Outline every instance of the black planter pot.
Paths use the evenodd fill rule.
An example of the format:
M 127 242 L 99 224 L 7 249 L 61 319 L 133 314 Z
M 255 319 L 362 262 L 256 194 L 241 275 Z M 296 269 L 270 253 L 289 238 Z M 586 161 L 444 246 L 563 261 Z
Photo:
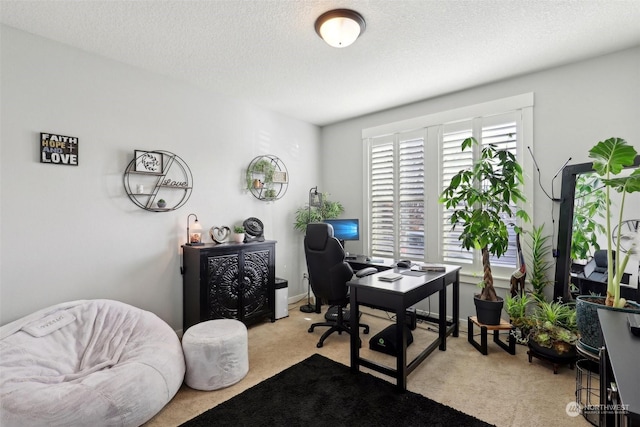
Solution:
M 478 322 L 487 325 L 500 325 L 501 313 L 503 308 L 504 300 L 500 297 L 498 297 L 498 301 L 489 301 L 480 299 L 479 295 L 475 295 L 474 300 Z
M 559 353 L 553 348 L 544 347 L 536 342 L 534 339 L 530 339 L 528 343 L 529 348 L 537 355 L 541 356 L 551 361 L 559 363 L 569 363 L 576 360 L 577 356 L 575 346 L 571 347 L 570 351 L 562 353 Z
M 626 302 L 634 308 L 616 308 L 605 305 L 606 297 L 602 296 L 581 295 L 576 298 L 576 316 L 577 326 L 580 336 L 579 342 L 582 348 L 596 355 L 603 344 L 603 340 L 597 310 L 601 309 L 613 311 L 620 311 L 628 313 L 640 313 L 640 304 L 630 301 Z
M 553 373 L 557 374 L 560 365 L 568 364 L 572 370 L 577 359 L 577 355 L 575 346 L 572 346 L 569 352 L 559 353 L 553 348 L 544 347 L 537 343 L 534 339 L 530 339 L 528 343 L 529 350 L 527 353 L 528 355 L 529 363 L 532 363 L 532 357 L 533 357 L 550 362 L 553 366 Z

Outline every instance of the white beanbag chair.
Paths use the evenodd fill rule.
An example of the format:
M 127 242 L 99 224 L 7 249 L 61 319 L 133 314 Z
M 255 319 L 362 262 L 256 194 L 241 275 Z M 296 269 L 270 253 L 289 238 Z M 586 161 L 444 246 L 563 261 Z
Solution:
M 185 371 L 184 357 L 179 339 L 169 325 L 152 313 L 120 302 L 105 300 L 90 300 L 61 303 L 0 327 L 0 426 L 139 426 L 158 413 L 176 393 L 183 382 Z

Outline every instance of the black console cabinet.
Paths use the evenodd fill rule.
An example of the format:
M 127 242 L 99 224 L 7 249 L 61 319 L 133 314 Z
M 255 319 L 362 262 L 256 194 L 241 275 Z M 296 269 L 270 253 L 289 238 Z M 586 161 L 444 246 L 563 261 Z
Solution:
M 275 322 L 275 241 L 263 241 L 265 242 L 209 244 L 202 246 L 183 246 L 183 332 L 193 325 L 203 321 L 220 318 L 230 318 L 237 319 L 249 325 L 268 318 Z

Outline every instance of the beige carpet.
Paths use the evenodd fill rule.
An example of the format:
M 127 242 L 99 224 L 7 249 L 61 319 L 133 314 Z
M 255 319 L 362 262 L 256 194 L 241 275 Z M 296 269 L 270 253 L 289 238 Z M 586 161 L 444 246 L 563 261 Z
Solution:
M 447 351 L 434 351 L 408 378 L 408 389 L 498 426 L 591 426 L 582 416 L 569 417 L 565 409 L 568 403 L 575 401 L 576 371 L 563 366 L 555 376 L 550 365 L 536 359 L 529 364 L 525 346 L 517 345 L 515 357 L 509 354 L 489 340 L 489 355 L 483 356 L 467 342 L 466 321 L 461 323 L 461 337 L 447 339 Z M 249 373 L 242 381 L 225 389 L 207 392 L 193 390 L 184 385 L 170 403 L 146 425 L 151 426 L 176 426 L 253 386 L 315 353 L 320 354 L 349 366 L 349 335 L 332 334 L 321 349 L 315 346 L 325 328 L 318 328 L 312 333 L 307 332 L 309 325 L 322 319 L 322 314 L 300 312 L 297 304 L 289 306 L 289 317 L 278 320 L 274 323 L 266 322 L 249 328 Z M 395 358 L 368 349 L 368 339 L 391 323 L 384 311 L 365 309 L 361 322 L 371 325 L 370 335 L 364 335 L 361 353 L 364 357 L 384 363 L 391 367 L 395 367 Z M 422 322 L 414 332 L 414 343 L 408 349 L 410 359 L 422 350 L 436 334 L 434 326 Z M 300 394 L 313 393 L 313 389 L 300 389 Z M 390 377 L 371 372 L 375 375 L 390 381 Z

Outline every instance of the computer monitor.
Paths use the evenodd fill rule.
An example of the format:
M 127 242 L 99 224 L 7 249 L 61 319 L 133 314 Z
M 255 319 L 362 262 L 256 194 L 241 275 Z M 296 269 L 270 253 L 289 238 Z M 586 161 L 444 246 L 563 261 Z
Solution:
M 323 221 L 332 225 L 334 230 L 334 237 L 343 242 L 346 240 L 359 240 L 359 219 L 328 219 Z

